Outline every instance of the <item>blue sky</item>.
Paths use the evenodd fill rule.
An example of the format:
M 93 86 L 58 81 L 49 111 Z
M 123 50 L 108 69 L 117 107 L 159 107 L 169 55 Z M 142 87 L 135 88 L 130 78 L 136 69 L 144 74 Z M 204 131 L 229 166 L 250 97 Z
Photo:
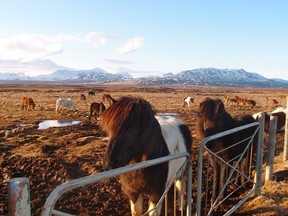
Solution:
M 184 1 L 164 0 L 145 0 L 140 1 L 124 0 L 87 0 L 83 1 L 59 0 L 24 0 L 0 0 L 0 72 L 23 72 L 28 75 L 47 74 L 63 67 L 78 69 L 85 69 L 100 68 L 113 73 L 125 71 L 129 72 L 135 77 L 147 75 L 159 75 L 169 72 L 176 73 L 185 70 L 208 67 L 238 69 L 244 69 L 249 72 L 256 72 L 268 78 L 276 77 L 288 80 L 288 0 L 243 0 L 239 1 L 229 0 L 190 0 Z

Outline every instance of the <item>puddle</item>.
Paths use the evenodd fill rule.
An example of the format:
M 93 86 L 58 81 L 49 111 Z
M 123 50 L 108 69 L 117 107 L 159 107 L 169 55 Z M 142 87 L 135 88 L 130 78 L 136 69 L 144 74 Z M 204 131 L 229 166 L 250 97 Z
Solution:
M 39 124 L 38 130 L 41 130 L 46 129 L 50 127 L 63 127 L 68 126 L 75 125 L 80 123 L 80 121 L 68 120 L 46 120 L 40 123 Z
M 156 115 L 163 116 L 178 116 L 184 114 L 180 112 L 160 112 L 155 114 L 158 114 Z M 191 116 L 192 115 L 196 117 L 200 116 L 199 115 L 199 113 L 197 112 L 191 112 Z
M 181 114 L 182 113 L 174 112 L 158 112 L 157 115 L 162 116 L 176 116 Z
M 32 126 L 32 124 L 18 124 L 17 127 L 21 127 Z

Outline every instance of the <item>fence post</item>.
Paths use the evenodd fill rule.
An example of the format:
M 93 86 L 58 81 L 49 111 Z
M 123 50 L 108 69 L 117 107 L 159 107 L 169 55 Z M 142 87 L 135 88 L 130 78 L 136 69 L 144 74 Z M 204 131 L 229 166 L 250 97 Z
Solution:
M 30 192 L 29 179 L 24 177 L 21 177 L 17 178 L 13 178 L 9 180 L 8 181 L 8 215 L 11 216 L 30 216 L 31 214 L 30 201 Z
M 269 139 L 268 150 L 266 166 L 265 181 L 270 181 L 272 177 L 274 168 L 274 161 L 275 149 L 276 137 L 277 123 L 278 117 L 276 116 L 271 116 L 270 118 L 269 135 Z
M 261 113 L 259 119 L 259 127 L 258 136 L 257 151 L 256 170 L 255 179 L 254 177 L 255 185 L 255 195 L 260 195 L 261 191 L 262 183 L 262 170 L 263 156 L 263 152 L 264 134 L 264 123 L 265 117 L 264 113 Z
M 285 111 L 286 109 L 285 115 L 286 113 L 285 130 L 284 144 L 283 157 L 283 163 L 285 163 L 288 159 L 288 96 L 287 98 L 287 102 L 286 107 Z

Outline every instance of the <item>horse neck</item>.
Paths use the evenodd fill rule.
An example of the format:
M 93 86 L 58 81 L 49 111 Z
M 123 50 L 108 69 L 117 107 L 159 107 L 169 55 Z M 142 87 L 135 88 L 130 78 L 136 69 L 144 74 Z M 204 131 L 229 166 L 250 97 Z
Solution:
M 145 130 L 142 135 L 142 136 L 146 138 L 147 139 L 143 140 L 141 144 L 143 145 L 143 155 L 147 155 L 147 159 L 152 159 L 168 155 L 169 153 L 169 151 L 167 145 L 163 136 L 162 133 L 160 125 L 156 119 L 155 119 L 150 123 L 150 127 L 145 129 Z
M 221 130 L 220 132 L 230 129 L 234 127 L 235 127 L 236 123 L 236 121 L 228 112 L 224 111 L 221 113 L 220 113 L 215 121 L 217 125 L 217 127 Z

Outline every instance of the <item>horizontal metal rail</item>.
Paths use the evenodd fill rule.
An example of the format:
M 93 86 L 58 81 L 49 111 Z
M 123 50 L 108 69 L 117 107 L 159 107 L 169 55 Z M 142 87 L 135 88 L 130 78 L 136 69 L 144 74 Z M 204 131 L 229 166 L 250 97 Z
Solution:
M 69 181 L 58 186 L 51 192 L 46 201 L 42 212 L 41 216 L 49 216 L 52 214 L 64 216 L 71 216 L 71 214 L 66 213 L 53 209 L 57 201 L 65 192 L 84 186 L 95 183 L 99 181 L 117 176 L 130 172 L 145 168 L 166 162 L 180 158 L 185 157 L 190 160 L 190 154 L 186 152 L 181 152 L 183 153 L 178 153 L 155 159 L 142 162 L 111 170 L 96 174 Z M 188 191 L 187 198 L 187 213 L 189 209 L 191 213 L 191 193 L 192 192 Z M 192 173 L 190 173 L 189 176 L 192 176 Z M 188 182 L 192 180 L 188 180 Z

